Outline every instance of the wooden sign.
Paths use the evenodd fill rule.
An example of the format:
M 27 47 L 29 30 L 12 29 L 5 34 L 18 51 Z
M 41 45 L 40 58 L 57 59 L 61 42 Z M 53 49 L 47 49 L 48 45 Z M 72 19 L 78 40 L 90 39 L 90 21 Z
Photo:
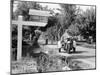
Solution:
M 20 60 L 22 56 L 22 25 L 36 26 L 38 26 L 45 27 L 47 23 L 46 22 L 42 22 L 30 21 L 23 21 L 23 17 L 21 16 L 19 16 L 18 19 L 18 21 L 12 20 L 12 24 L 14 24 L 18 25 L 18 39 L 17 46 L 18 44 L 17 49 L 17 60 Z M 28 14 L 40 16 L 46 16 L 44 17 L 50 16 L 49 13 L 43 11 L 37 10 L 30 10 L 30 13 Z M 39 13 L 40 13 L 40 14 L 39 15 Z M 48 14 L 48 15 L 47 16 L 47 14 Z

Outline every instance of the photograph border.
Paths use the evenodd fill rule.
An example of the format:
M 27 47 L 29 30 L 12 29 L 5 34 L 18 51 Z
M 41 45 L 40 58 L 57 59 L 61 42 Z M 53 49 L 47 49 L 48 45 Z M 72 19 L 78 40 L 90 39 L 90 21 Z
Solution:
M 12 75 L 25 74 L 42 74 L 37 72 L 29 73 L 22 73 L 12 74 L 12 70 L 11 66 L 12 66 L 11 60 L 12 60 L 11 56 L 11 52 L 12 46 L 11 48 L 12 44 L 12 41 L 11 43 L 12 39 L 12 33 L 11 35 L 12 29 L 12 19 L 13 9 L 12 5 L 13 7 L 12 1 L 14 0 L 10 0 L 10 74 Z M 96 41 L 95 45 L 96 43 L 95 54 L 95 68 L 91 69 L 87 69 L 73 70 L 69 70 L 65 71 L 67 70 L 62 71 L 58 71 L 46 72 L 41 72 L 44 73 L 52 73 L 56 72 L 54 73 L 59 72 L 68 72 L 72 71 L 70 72 L 77 71 L 83 71 L 92 70 L 96 70 L 97 66 L 97 30 L 96 31 Z M 97 24 L 97 5 L 91 5 L 83 4 L 79 4 L 65 3 L 61 3 L 53 2 L 49 2 L 35 1 L 29 1 L 32 2 L 42 3 L 55 4 L 70 4 L 74 5 L 87 6 L 94 6 L 95 8 L 96 14 L 95 12 L 96 18 L 96 26 Z M 24 2 L 25 1 L 30 2 L 26 0 L 17 0 L 15 1 L 20 1 Z M 96 28 L 97 29 L 97 25 Z M 74 2 L 73 1 L 73 3 L 74 3 Z

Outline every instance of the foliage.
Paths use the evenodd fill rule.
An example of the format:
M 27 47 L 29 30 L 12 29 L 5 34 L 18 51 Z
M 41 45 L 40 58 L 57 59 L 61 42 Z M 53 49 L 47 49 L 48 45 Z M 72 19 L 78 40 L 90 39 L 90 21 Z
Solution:
M 15 20 L 17 20 L 19 15 L 22 15 L 23 16 L 23 20 L 27 21 L 26 20 L 28 21 L 32 19 L 30 18 L 31 16 L 29 14 L 29 9 L 35 9 L 40 10 L 41 8 L 41 6 L 35 2 L 33 2 L 27 1 L 29 2 L 23 1 L 19 1 L 17 7 L 16 11 L 14 12 L 13 13 L 12 17 L 13 15 L 12 19 Z M 39 47 L 38 42 L 37 44 L 38 38 L 37 34 L 35 34 L 35 30 L 39 27 L 28 26 L 24 26 L 24 24 L 22 29 L 24 30 L 22 32 L 23 36 L 22 34 L 23 38 L 22 36 L 23 39 L 22 42 L 23 46 L 22 44 L 23 48 L 22 46 L 23 54 L 22 55 L 27 53 L 27 51 L 26 51 L 28 47 L 29 46 L 30 48 L 32 47 L 30 46 L 29 45 L 31 44 L 27 44 L 30 43 L 28 42 L 23 41 L 25 38 L 25 40 L 29 39 L 29 35 L 32 35 L 31 40 L 34 40 L 30 42 L 32 43 L 33 44 L 35 44 L 35 47 Z M 12 46 L 13 48 L 17 48 L 17 26 L 13 25 L 12 26 Z M 26 46 L 27 45 L 27 48 L 24 49 L 24 44 Z M 32 49 L 29 50 L 33 50 L 33 46 Z
M 91 8 L 92 9 L 87 9 L 87 10 L 81 13 L 80 14 L 81 10 L 80 9 L 75 6 L 77 5 L 69 4 L 60 4 L 60 5 L 62 9 L 57 9 L 62 12 L 60 13 L 62 14 L 57 13 L 57 14 L 53 16 L 48 18 L 48 22 L 46 26 L 47 27 L 35 27 L 29 26 L 31 27 L 25 27 L 24 25 L 23 30 L 23 36 L 25 37 L 26 32 L 30 32 L 28 33 L 32 34 L 32 39 L 35 35 L 34 30 L 39 29 L 42 31 L 43 31 L 47 34 L 45 35 L 49 37 L 47 38 L 53 41 L 55 40 L 55 41 L 59 40 L 66 30 L 67 29 L 69 30 L 71 34 L 75 36 L 80 34 L 85 37 L 88 38 L 88 36 L 93 36 L 93 38 L 95 38 L 96 32 L 96 20 L 95 9 Z M 48 9 L 48 6 L 44 7 L 43 7 L 37 3 L 35 2 L 19 2 L 18 7 L 18 8 L 13 14 L 13 19 L 17 19 L 18 17 L 18 15 L 22 15 L 24 16 L 24 20 L 31 20 L 30 16 L 31 18 L 31 16 L 28 15 L 29 9 L 33 9 L 50 11 L 52 13 L 54 13 L 54 11 L 50 9 Z
M 73 24 L 69 26 L 68 31 L 70 35 L 75 36 L 79 35 L 80 34 L 77 22 L 76 24 Z
M 19 15 L 22 15 L 23 16 L 23 20 L 27 20 L 27 21 L 31 20 L 31 16 L 29 14 L 29 9 L 34 9 L 39 10 L 43 8 L 39 5 L 39 4 L 35 2 L 25 1 L 19 1 L 17 7 L 17 8 L 15 12 L 13 12 L 13 18 L 11 19 L 17 20 Z M 32 34 L 32 39 L 34 35 L 34 30 L 38 28 L 39 27 L 27 26 L 23 26 L 23 37 L 25 37 L 25 34 L 28 33 Z
M 81 35 L 88 39 L 90 35 L 91 36 L 92 36 L 95 41 L 96 35 L 96 15 L 95 8 L 91 8 L 89 9 L 88 9 L 84 12 L 82 13 L 80 17 L 78 17 L 77 22 L 79 25 L 79 27 Z
M 16 20 L 18 19 L 18 15 L 22 15 L 24 18 L 24 20 L 29 20 L 30 16 L 28 15 L 29 11 L 29 9 L 37 9 L 37 10 L 41 9 L 40 5 L 35 2 L 25 1 L 20 1 L 18 4 L 17 9 L 13 14 L 13 19 L 17 19 Z
M 49 19 L 48 24 L 48 26 L 51 26 L 47 29 L 47 33 L 50 38 L 51 39 L 56 41 L 59 40 L 64 33 L 67 28 L 68 30 L 68 27 L 74 22 L 76 15 L 76 10 L 77 12 L 76 7 L 75 5 L 67 4 L 62 4 L 60 5 L 62 8 L 62 10 L 60 10 L 62 14 L 57 13 L 55 16 L 51 17 L 53 19 Z

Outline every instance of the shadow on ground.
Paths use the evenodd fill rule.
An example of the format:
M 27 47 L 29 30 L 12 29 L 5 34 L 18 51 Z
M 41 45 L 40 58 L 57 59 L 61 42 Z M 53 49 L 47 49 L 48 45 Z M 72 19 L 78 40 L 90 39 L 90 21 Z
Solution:
M 81 47 L 89 48 L 96 49 L 96 45 L 94 44 L 90 44 L 83 42 L 77 42 L 77 46 L 83 46 Z
M 67 58 L 70 59 L 83 59 L 92 58 L 96 56 L 91 56 L 79 55 L 73 55 Z
M 86 53 L 88 51 L 78 51 L 74 52 L 69 53 L 71 54 L 77 54 Z

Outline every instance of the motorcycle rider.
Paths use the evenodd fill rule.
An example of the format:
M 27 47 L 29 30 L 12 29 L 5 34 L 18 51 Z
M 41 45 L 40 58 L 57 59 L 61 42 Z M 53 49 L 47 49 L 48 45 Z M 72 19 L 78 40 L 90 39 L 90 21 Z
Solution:
M 58 44 L 59 52 L 63 51 L 62 50 L 62 49 L 67 51 L 69 54 L 71 49 L 72 50 L 73 50 L 74 53 L 76 49 L 76 41 L 74 37 L 68 37 L 64 39 L 63 37 L 59 42 L 58 40 Z

